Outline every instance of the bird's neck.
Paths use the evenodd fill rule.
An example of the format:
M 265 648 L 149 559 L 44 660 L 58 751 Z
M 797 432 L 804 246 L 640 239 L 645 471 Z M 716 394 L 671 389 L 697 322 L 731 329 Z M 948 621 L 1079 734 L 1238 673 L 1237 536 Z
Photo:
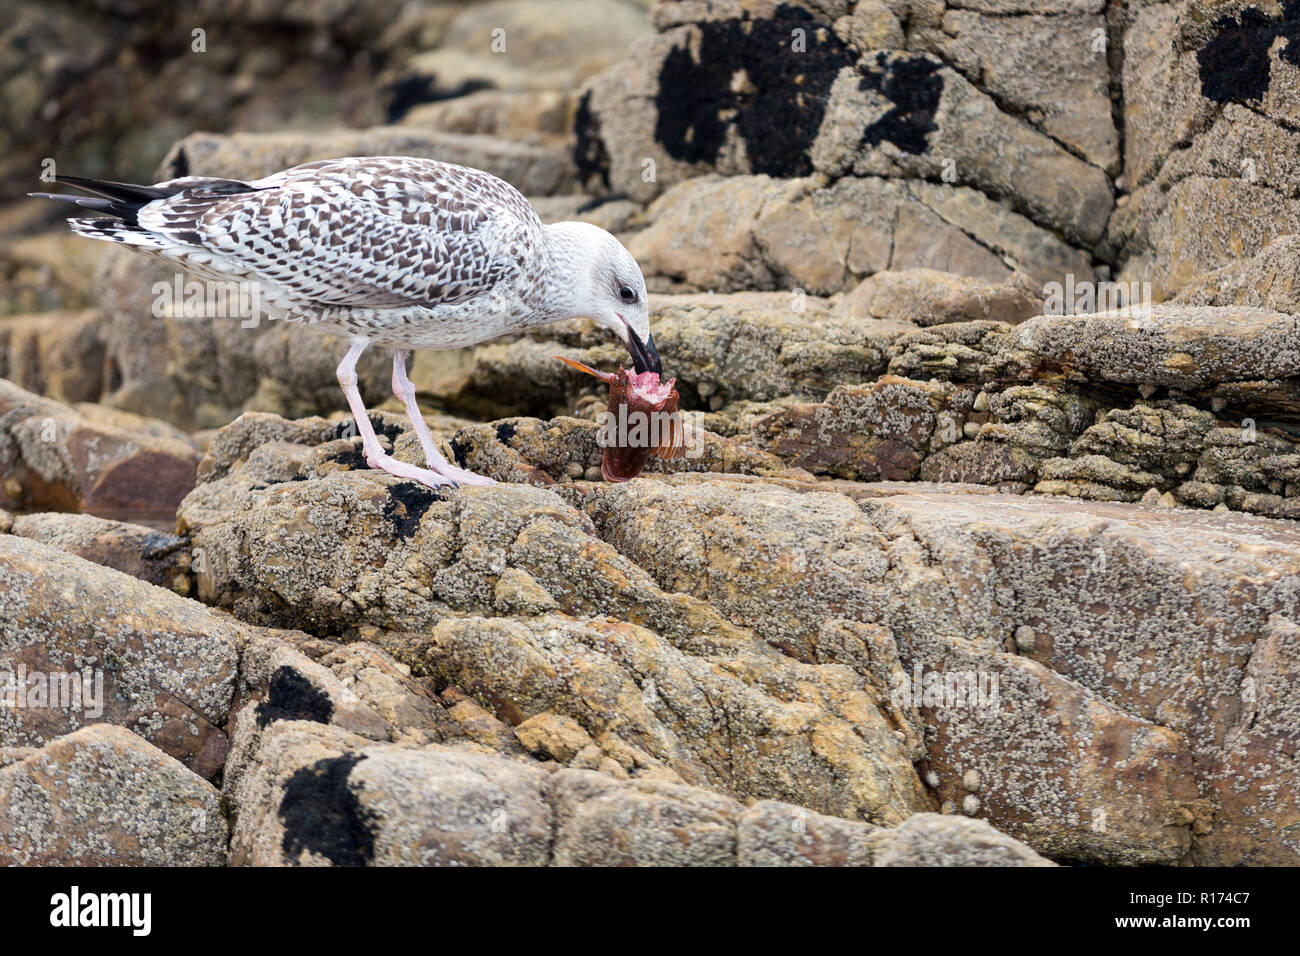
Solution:
M 581 223 L 562 222 L 543 226 L 545 240 L 541 248 L 547 261 L 542 272 L 545 278 L 540 305 L 550 317 L 550 321 L 586 316 L 582 304 L 590 301 L 590 242 L 586 231 L 588 227 Z

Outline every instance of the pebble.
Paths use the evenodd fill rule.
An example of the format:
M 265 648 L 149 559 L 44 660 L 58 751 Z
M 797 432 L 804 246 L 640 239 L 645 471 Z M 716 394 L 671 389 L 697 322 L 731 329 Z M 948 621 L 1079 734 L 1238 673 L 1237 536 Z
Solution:
M 1034 650 L 1036 639 L 1036 634 L 1032 627 L 1025 625 L 1021 625 L 1014 631 L 1014 638 L 1016 646 L 1020 652 L 1028 652 Z

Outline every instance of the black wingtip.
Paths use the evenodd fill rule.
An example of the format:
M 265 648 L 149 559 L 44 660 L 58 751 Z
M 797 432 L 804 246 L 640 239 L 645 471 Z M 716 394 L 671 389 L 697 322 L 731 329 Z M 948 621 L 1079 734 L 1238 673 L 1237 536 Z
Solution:
M 60 174 L 56 176 L 56 182 L 69 185 L 98 195 L 128 203 L 144 205 L 157 199 L 165 198 L 171 193 L 154 187 L 85 178 Z
M 29 197 L 47 199 L 70 203 L 82 208 L 111 215 L 133 224 L 137 222 L 137 216 L 140 206 L 108 198 L 47 193 L 28 193 Z
M 111 200 L 103 198 L 71 195 L 67 194 L 39 193 L 29 193 L 29 197 L 69 202 L 86 208 L 97 209 L 103 209 L 112 204 Z

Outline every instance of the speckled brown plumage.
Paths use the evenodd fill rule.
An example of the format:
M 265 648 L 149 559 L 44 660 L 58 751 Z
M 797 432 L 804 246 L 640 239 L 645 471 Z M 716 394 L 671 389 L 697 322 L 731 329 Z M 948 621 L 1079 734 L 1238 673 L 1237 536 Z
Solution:
M 95 196 L 33 194 L 65 201 L 115 217 L 69 219 L 77 234 L 120 243 L 138 253 L 168 261 L 204 279 L 255 284 L 255 299 L 266 318 L 297 322 L 351 342 L 337 372 L 371 466 L 435 487 L 487 481 L 446 462 L 421 417 L 405 367 L 405 349 L 455 349 L 550 321 L 585 316 L 620 335 L 640 368 L 660 366 L 649 332 L 645 282 L 636 263 L 614 236 L 586 222 L 543 224 L 520 192 L 489 173 L 431 160 L 405 157 L 358 157 L 310 162 L 252 182 L 188 176 L 147 187 L 61 176 L 60 180 Z M 378 443 L 357 389 L 355 366 L 361 351 L 375 343 L 393 350 L 393 386 L 411 419 L 431 469 L 394 460 Z

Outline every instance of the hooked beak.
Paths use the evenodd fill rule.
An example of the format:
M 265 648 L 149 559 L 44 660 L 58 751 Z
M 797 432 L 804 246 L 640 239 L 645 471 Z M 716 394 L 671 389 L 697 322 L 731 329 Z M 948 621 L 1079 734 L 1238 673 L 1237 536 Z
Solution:
M 652 336 L 648 336 L 643 343 L 636 332 L 629 327 L 628 332 L 627 346 L 632 359 L 635 371 L 639 374 L 649 371 L 658 374 L 662 374 L 662 363 L 653 342 Z

